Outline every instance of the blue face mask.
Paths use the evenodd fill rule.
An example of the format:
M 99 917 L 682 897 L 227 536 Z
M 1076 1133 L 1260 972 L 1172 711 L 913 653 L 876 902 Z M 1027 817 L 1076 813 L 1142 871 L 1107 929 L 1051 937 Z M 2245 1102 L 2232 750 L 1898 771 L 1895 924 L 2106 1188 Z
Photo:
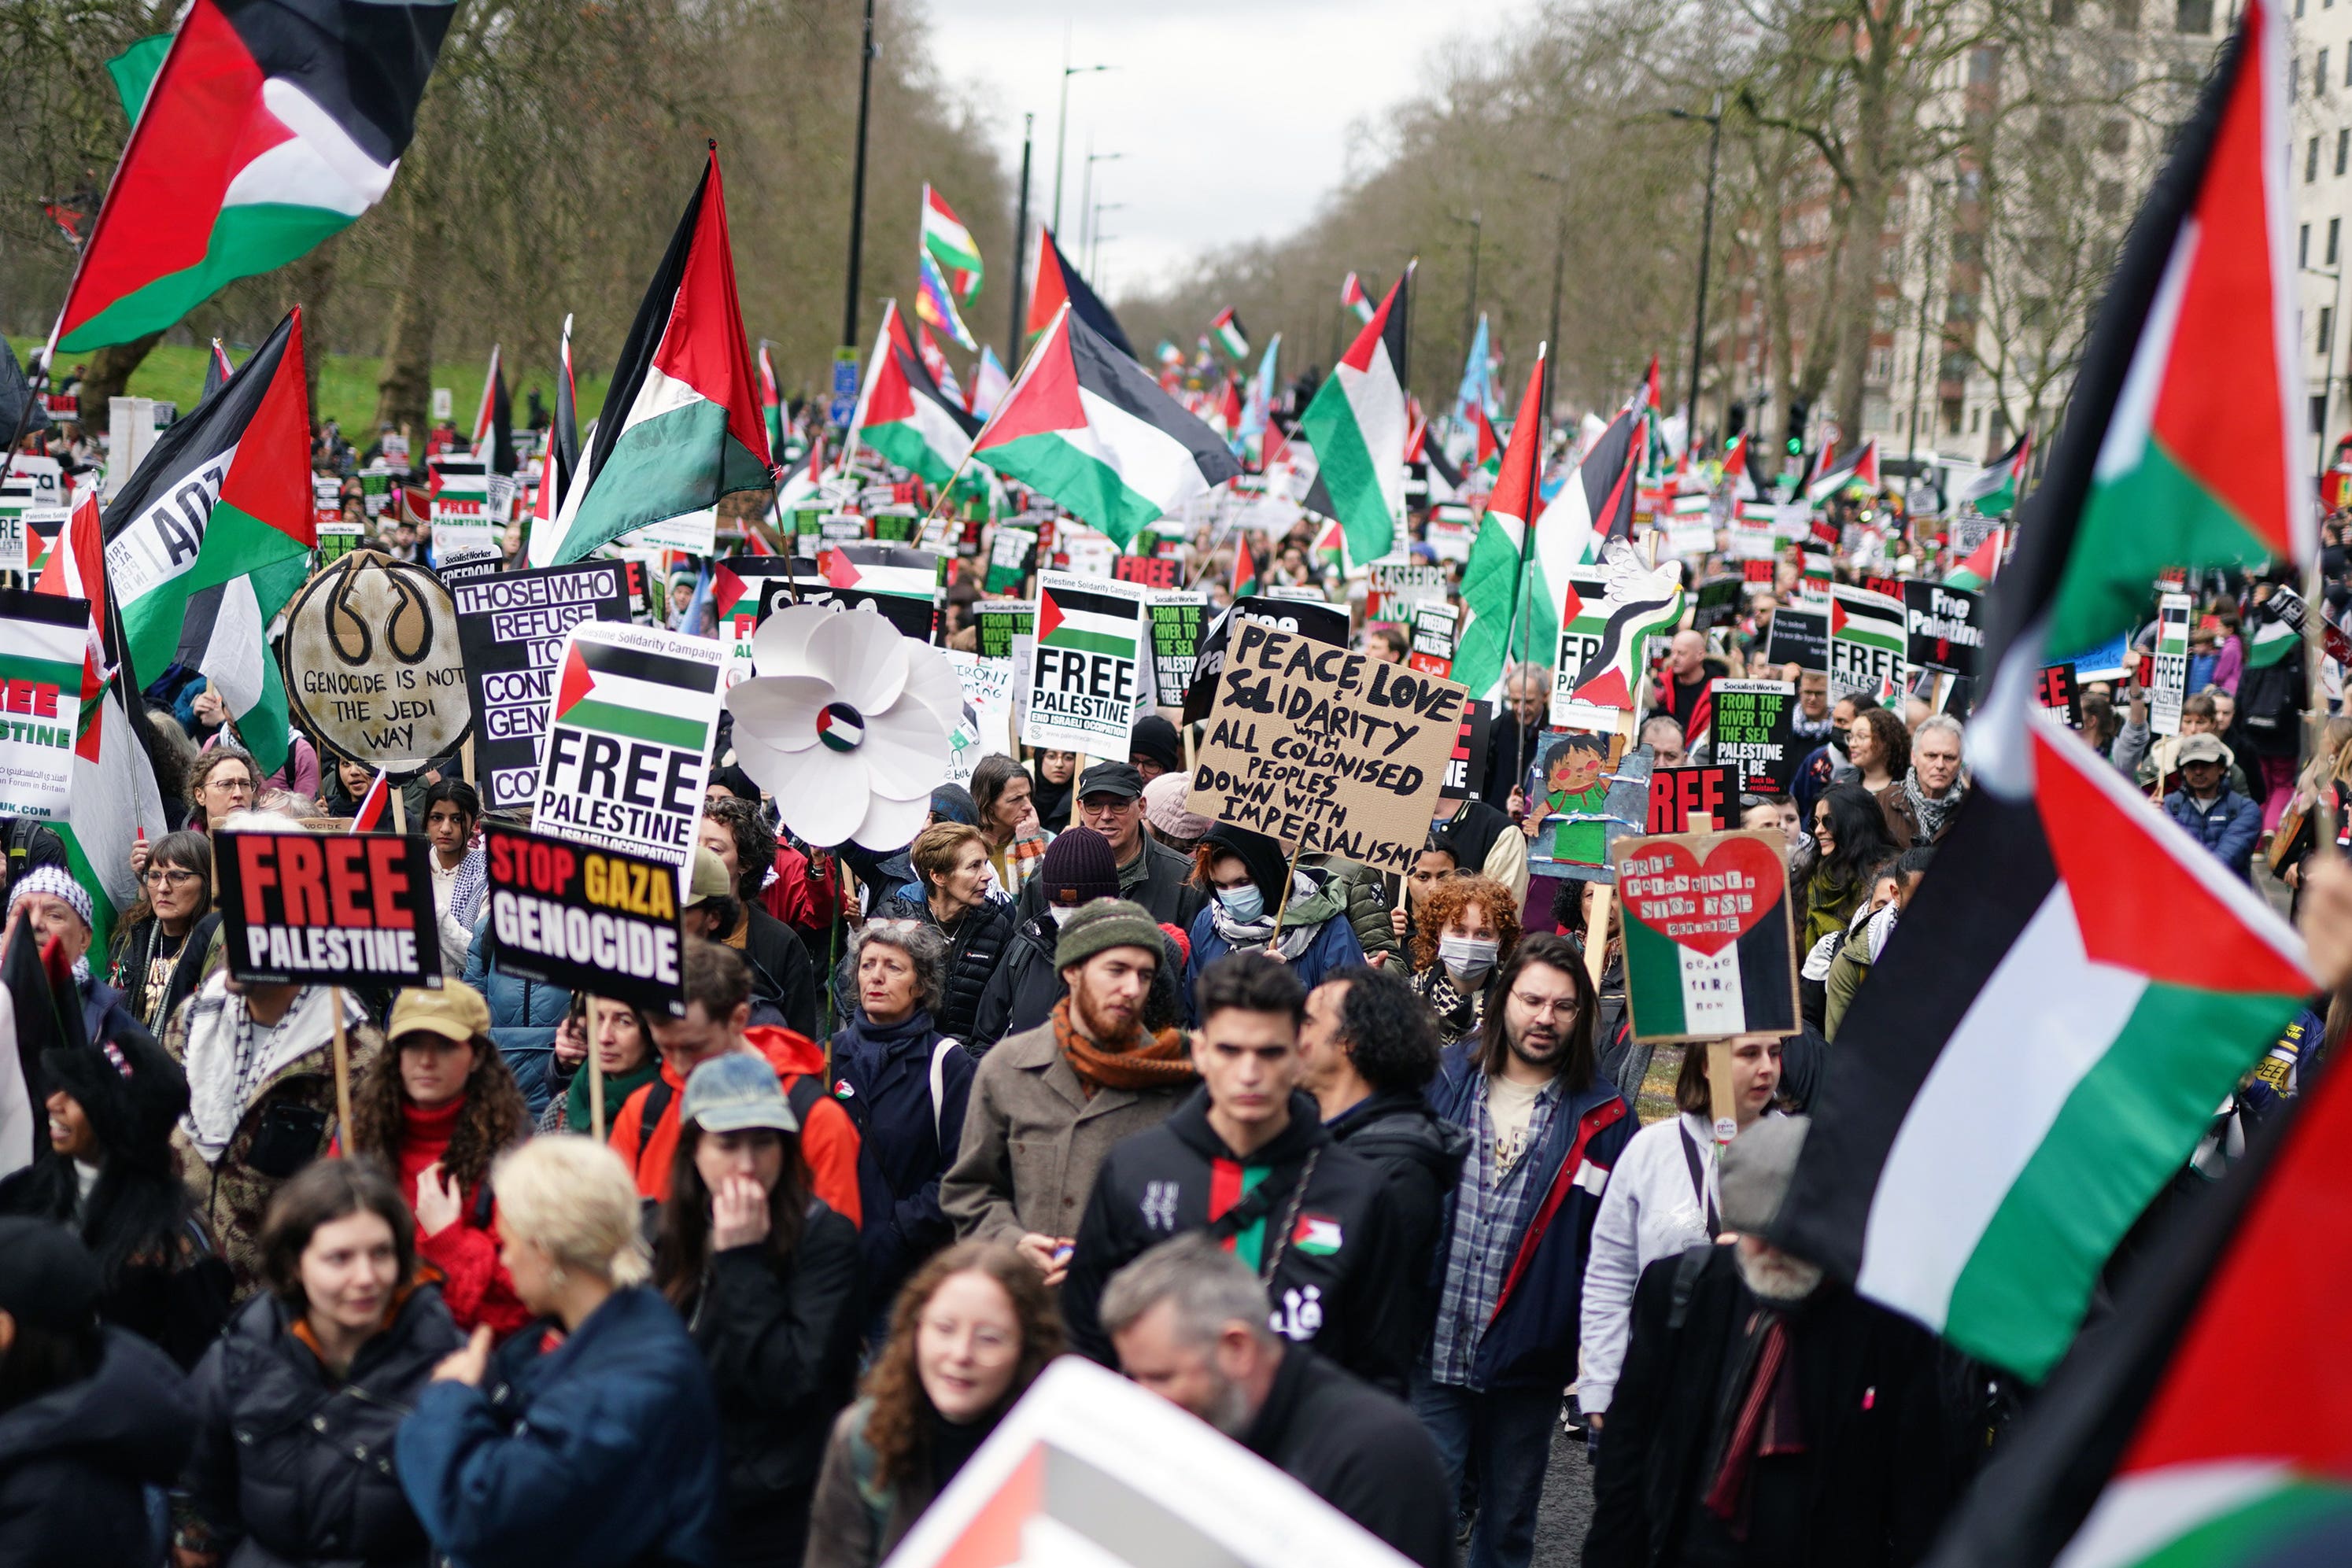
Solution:
M 1237 888 L 1217 890 L 1217 896 L 1227 915 L 1234 920 L 1244 923 L 1255 921 L 1264 915 L 1264 899 L 1262 890 L 1253 883 Z

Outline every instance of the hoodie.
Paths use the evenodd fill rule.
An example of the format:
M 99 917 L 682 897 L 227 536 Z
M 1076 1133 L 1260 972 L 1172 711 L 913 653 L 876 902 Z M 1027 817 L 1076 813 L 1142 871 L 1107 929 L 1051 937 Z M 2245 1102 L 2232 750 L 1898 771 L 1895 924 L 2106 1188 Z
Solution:
M 107 1329 L 98 1365 L 90 1375 L 0 1413 L 0 1568 L 47 1568 L 61 1563 L 141 1568 L 160 1557 L 142 1489 L 171 1485 L 185 1460 L 195 1435 L 196 1406 L 178 1368 L 154 1345 L 123 1330 Z
M 811 1174 L 814 1195 L 856 1225 L 863 1225 L 858 1177 L 859 1134 L 847 1112 L 823 1093 L 825 1062 L 823 1048 L 803 1036 L 783 1028 L 755 1025 L 743 1032 L 744 1048 L 765 1058 L 777 1072 L 780 1083 L 802 1120 L 801 1150 Z M 631 1166 L 641 1197 L 659 1200 L 668 1197 L 685 1084 L 674 1066 L 665 1058 L 658 1077 L 631 1094 L 614 1119 L 608 1143 Z M 796 1080 L 808 1079 L 816 1092 L 794 1094 Z
M 1465 1129 L 1439 1117 L 1417 1091 L 1391 1090 L 1375 1093 L 1324 1124 L 1335 1142 L 1381 1170 L 1402 1267 L 1402 1286 L 1412 1295 L 1412 1340 L 1417 1347 L 1425 1337 L 1436 1312 L 1441 1281 L 1434 1252 L 1471 1141 Z

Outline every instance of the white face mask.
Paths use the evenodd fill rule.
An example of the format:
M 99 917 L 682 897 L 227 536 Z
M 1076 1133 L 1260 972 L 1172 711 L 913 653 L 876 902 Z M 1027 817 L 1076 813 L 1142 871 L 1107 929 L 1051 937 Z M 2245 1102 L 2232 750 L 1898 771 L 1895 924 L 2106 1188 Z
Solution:
M 1439 939 L 1440 961 L 1454 977 L 1468 983 L 1482 981 L 1494 967 L 1499 951 L 1499 940 L 1494 939 L 1447 936 Z

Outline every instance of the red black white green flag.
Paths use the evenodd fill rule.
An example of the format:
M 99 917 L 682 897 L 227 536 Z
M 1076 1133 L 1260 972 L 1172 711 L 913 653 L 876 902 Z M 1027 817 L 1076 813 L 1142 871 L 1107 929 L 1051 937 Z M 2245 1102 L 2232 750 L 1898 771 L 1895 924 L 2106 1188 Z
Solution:
M 1349 557 L 1360 564 L 1386 558 L 1396 550 L 1399 527 L 1404 519 L 1404 457 L 1408 427 L 1406 404 L 1409 266 L 1318 392 L 1297 423 L 1318 459 L 1318 480 L 1329 502 L 1323 509 L 1343 526 Z
M 385 0 L 194 0 L 143 104 L 74 275 L 54 336 L 56 350 L 76 353 L 166 329 L 231 280 L 268 271 L 298 257 L 352 223 L 383 196 L 414 131 L 416 110 L 456 5 Z
M 1060 250 L 1050 229 L 1041 225 L 1034 277 L 1024 331 L 1032 338 L 1053 326 L 1055 314 L 1066 302 L 1089 329 L 1131 360 L 1136 358 L 1131 343 L 1116 319 Z
M 937 486 L 946 486 L 965 459 L 979 423 L 946 394 L 910 341 L 895 300 L 887 304 L 850 425 L 852 435 L 890 462 Z

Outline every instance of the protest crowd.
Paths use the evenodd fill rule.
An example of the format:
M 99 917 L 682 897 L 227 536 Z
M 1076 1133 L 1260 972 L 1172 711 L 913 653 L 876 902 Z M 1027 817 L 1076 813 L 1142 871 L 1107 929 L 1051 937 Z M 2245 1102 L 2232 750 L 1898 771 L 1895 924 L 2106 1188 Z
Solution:
M 1046 233 L 1019 377 L 956 388 L 933 330 L 980 287 L 977 252 L 926 187 L 923 300 L 887 309 L 849 405 L 790 394 L 735 319 L 716 150 L 597 415 L 534 389 L 517 428 L 495 357 L 472 428 L 375 432 L 363 449 L 310 414 L 299 309 L 125 464 L 73 396 L 70 352 L 114 340 L 87 264 L 30 378 L 0 362 L 19 555 L 0 558 L 0 1565 L 809 1565 L 1015 1561 L 1022 1522 L 1094 1543 L 1092 1560 L 1592 1566 L 2345 1561 L 2341 1507 L 2233 1528 L 2187 1469 L 2157 1521 L 2118 1522 L 2168 1467 L 2252 1460 L 2339 1488 L 2341 1389 L 2248 1393 L 2346 1254 L 2351 1108 L 2327 1072 L 2352 1016 L 2352 510 L 2324 516 L 2307 474 L 2239 486 L 2228 508 L 2117 479 L 2147 409 L 2086 371 L 2067 425 L 1925 484 L 1876 449 L 1827 438 L 1786 462 L 1664 407 L 1656 363 L 1622 404 L 1555 422 L 1540 350 L 1517 400 L 1486 390 L 1433 418 L 1406 392 L 1408 280 L 1353 299 L 1346 363 L 1285 380 L 1230 312 L 1147 367 Z M 2140 334 L 2124 283 L 2098 308 L 2134 376 L 2210 380 L 2249 406 L 2276 389 L 2261 329 L 2210 321 L 2257 363 L 2182 367 Z M 2165 472 L 2201 485 L 2215 472 L 2193 432 L 2163 431 Z M 2186 187 L 2260 178 L 2191 147 Z M 2216 103 L 2264 68 L 2246 51 L 2217 73 Z M 2171 244 L 2160 191 L 2135 246 Z M 1590 1523 L 1547 1531 L 1564 1488 Z

